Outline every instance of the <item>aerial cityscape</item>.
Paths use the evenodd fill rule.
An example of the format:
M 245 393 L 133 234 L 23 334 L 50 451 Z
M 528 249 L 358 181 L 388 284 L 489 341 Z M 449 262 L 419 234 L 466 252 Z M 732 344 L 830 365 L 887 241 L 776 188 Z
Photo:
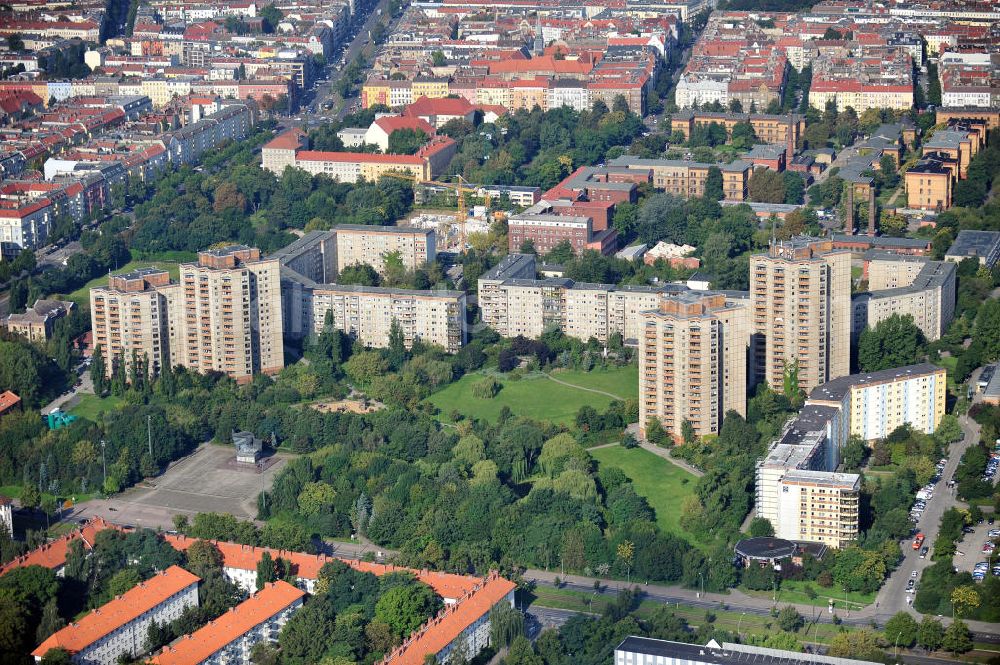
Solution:
M 982 0 L 27 0 L 0 4 L 0 665 L 724 665 L 1000 663 L 1000 193 L 1000 4 Z

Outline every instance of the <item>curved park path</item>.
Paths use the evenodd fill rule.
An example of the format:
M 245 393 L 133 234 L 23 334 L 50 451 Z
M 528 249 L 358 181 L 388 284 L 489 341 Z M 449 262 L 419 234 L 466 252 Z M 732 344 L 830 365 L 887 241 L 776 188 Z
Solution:
M 543 373 L 547 378 L 562 385 L 580 390 L 602 395 L 609 397 L 617 401 L 624 401 L 623 397 L 616 395 L 612 393 L 597 389 L 585 387 L 555 378 L 551 373 Z

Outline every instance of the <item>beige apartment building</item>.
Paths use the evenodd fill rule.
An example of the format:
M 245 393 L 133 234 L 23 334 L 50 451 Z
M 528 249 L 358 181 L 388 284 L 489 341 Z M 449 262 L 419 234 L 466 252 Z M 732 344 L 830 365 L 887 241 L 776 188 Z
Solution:
M 387 347 L 393 322 L 399 323 L 408 349 L 416 341 L 436 345 L 452 353 L 459 351 L 468 339 L 465 321 L 466 297 L 463 291 L 399 289 L 332 284 L 337 264 L 337 248 L 343 226 L 333 230 L 311 232 L 269 257 L 280 264 L 283 329 L 286 338 L 298 339 L 320 334 L 327 324 L 346 333 L 369 347 Z M 412 229 L 401 229 L 395 234 L 388 228 L 387 240 L 405 242 L 407 231 L 418 245 L 422 241 L 431 252 L 434 246 L 433 233 Z M 370 242 L 365 250 L 359 249 L 354 261 L 375 262 L 384 255 L 385 247 Z M 408 267 L 422 265 L 425 260 L 417 257 L 420 251 L 410 247 Z
M 156 268 L 143 268 L 110 277 L 108 286 L 91 289 L 91 314 L 94 343 L 109 360 L 106 371 L 111 374 L 116 357 L 128 364 L 135 358 L 146 358 L 150 372 L 157 372 L 168 363 L 203 372 L 214 371 L 222 372 L 240 381 L 249 381 L 254 373 L 277 373 L 283 366 L 283 357 L 279 265 L 276 260 L 260 260 L 259 250 L 241 246 L 232 246 L 199 253 L 198 263 L 180 265 L 180 282 L 172 282 L 167 271 Z
M 698 291 L 684 291 L 660 295 L 658 308 L 639 314 L 642 328 L 639 338 L 639 365 L 640 381 L 639 420 L 641 435 L 645 437 L 648 418 L 657 418 L 674 440 L 681 441 L 683 422 L 689 421 L 697 437 L 719 433 L 726 412 L 730 410 L 746 415 L 746 366 L 749 335 L 749 307 L 744 299 L 731 299 L 721 293 Z
M 183 333 L 172 358 L 173 362 L 201 372 L 215 371 L 222 372 L 240 381 L 248 381 L 256 373 L 274 374 L 280 371 L 284 366 L 280 276 L 280 263 L 274 259 L 261 259 L 259 249 L 238 245 L 199 252 L 197 263 L 180 265 L 180 280 L 183 302 Z
M 380 275 L 385 273 L 385 258 L 390 254 L 397 253 L 406 270 L 414 270 L 434 261 L 436 256 L 436 235 L 433 230 L 408 227 L 357 225 L 345 225 L 335 226 L 330 232 L 335 235 L 336 269 L 338 273 L 348 266 L 360 263 L 370 264 Z
M 818 542 L 834 548 L 842 548 L 858 538 L 859 522 L 859 504 L 861 481 L 859 474 L 838 473 L 806 470 L 790 470 L 783 475 L 778 486 L 778 512 L 774 535 L 788 540 Z
M 699 197 L 704 195 L 710 169 L 714 167 L 719 169 L 722 173 L 724 198 L 728 201 L 745 201 L 748 196 L 748 183 L 753 171 L 753 164 L 740 159 L 730 163 L 711 164 L 680 160 L 646 159 L 629 156 L 620 156 L 611 160 L 608 165 L 613 168 L 624 168 L 635 171 L 646 171 L 651 173 L 653 186 L 668 193 L 687 198 Z
M 851 331 L 851 262 L 849 250 L 834 250 L 832 240 L 800 236 L 787 241 L 773 243 L 767 252 L 750 258 L 750 286 L 753 383 L 764 380 L 774 389 L 782 389 L 786 368 L 797 362 L 799 386 L 807 391 L 829 380 L 849 374 Z
M 94 347 L 100 349 L 105 361 L 106 372 L 110 376 L 117 362 L 130 366 L 134 358 L 147 360 L 150 372 L 157 372 L 167 364 L 179 364 L 170 357 L 171 339 L 176 331 L 176 315 L 181 298 L 179 285 L 171 281 L 167 270 L 150 267 L 110 276 L 108 286 L 90 289 L 90 306 Z
M 408 290 L 388 288 L 328 285 L 316 285 L 311 291 L 310 301 L 312 332 L 318 335 L 323 329 L 329 312 L 333 328 L 343 331 L 370 347 L 383 348 L 388 347 L 391 328 L 394 321 L 400 325 L 406 347 L 410 348 L 415 341 L 439 346 L 451 353 L 458 352 L 466 341 L 465 317 L 466 297 L 463 291 Z
M 641 313 L 658 307 L 664 288 L 633 286 L 620 287 L 612 284 L 578 283 L 566 278 L 536 279 L 536 260 L 534 255 L 510 254 L 491 270 L 479 277 L 478 298 L 483 322 L 504 337 L 524 336 L 535 339 L 548 329 L 561 329 L 566 335 L 585 341 L 593 338 L 605 344 L 617 333 L 626 344 L 637 345 L 642 329 Z
M 953 319 L 956 295 L 956 267 L 954 263 L 943 261 L 935 261 L 919 256 L 907 256 L 884 252 L 870 252 L 866 257 L 869 292 L 854 295 L 853 299 L 852 332 L 856 340 L 866 327 L 870 328 L 895 314 L 912 316 L 914 322 L 928 340 L 933 341 L 939 339 Z
M 76 307 L 75 302 L 69 301 L 38 299 L 33 306 L 22 313 L 9 314 L 6 319 L 0 320 L 0 325 L 12 334 L 20 335 L 32 342 L 45 342 L 53 335 L 56 320 L 69 315 Z
M 868 441 L 885 438 L 900 426 L 907 425 L 920 432 L 932 435 L 946 412 L 947 374 L 945 369 L 928 363 L 840 377 L 815 389 L 810 394 L 806 404 L 836 408 L 847 417 L 845 432 Z

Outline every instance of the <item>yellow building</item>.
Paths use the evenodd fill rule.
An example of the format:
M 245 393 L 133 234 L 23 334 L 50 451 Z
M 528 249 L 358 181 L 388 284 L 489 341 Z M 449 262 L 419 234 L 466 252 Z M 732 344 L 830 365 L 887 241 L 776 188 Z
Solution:
M 945 369 L 927 363 L 841 377 L 819 387 L 810 394 L 807 404 L 836 406 L 849 415 L 849 433 L 867 440 L 883 439 L 900 426 L 907 425 L 918 431 L 930 434 L 934 432 L 946 412 L 947 377 Z
M 921 210 L 942 211 L 951 207 L 953 190 L 954 173 L 958 165 L 952 160 L 934 157 L 924 158 L 905 172 L 904 181 L 908 207 Z
M 646 424 L 650 418 L 658 419 L 666 431 L 678 442 L 682 439 L 684 422 L 690 423 L 696 437 L 719 433 L 726 412 L 731 410 L 746 415 L 746 364 L 749 335 L 749 308 L 743 299 L 729 299 L 722 293 L 695 291 L 661 294 L 658 309 L 640 313 L 639 355 L 640 389 L 639 425 L 642 435 L 646 436 Z
M 432 99 L 448 97 L 449 91 L 449 79 L 446 77 L 415 77 L 411 83 L 411 100 L 419 99 L 422 96 Z

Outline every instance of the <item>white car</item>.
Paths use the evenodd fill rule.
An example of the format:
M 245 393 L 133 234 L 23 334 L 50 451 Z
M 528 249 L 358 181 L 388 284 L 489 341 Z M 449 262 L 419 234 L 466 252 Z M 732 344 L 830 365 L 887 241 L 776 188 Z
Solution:
M 912 570 L 910 576 L 912 578 L 916 578 L 918 577 L 918 573 L 916 570 Z

